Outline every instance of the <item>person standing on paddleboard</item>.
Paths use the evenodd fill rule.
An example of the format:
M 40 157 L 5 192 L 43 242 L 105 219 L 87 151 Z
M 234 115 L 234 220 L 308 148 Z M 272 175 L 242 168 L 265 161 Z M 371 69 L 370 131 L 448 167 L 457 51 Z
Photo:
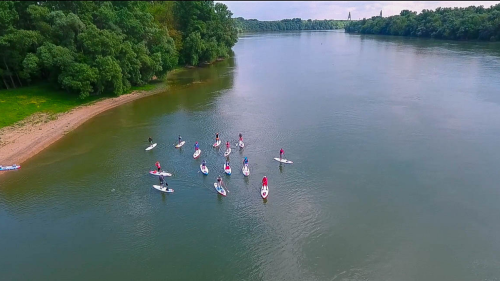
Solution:
M 197 141 L 195 144 L 195 151 L 198 150 L 199 150 L 199 145 Z
M 243 165 L 248 165 L 248 160 L 246 156 L 243 161 Z
M 182 142 L 182 138 L 180 134 L 178 138 L 178 143 L 180 144 Z
M 284 156 L 284 151 L 281 147 L 280 154 L 280 162 L 282 159 L 283 154 Z
M 222 187 L 222 179 L 220 175 L 219 175 L 217 179 L 218 185 L 220 187 Z
M 202 162 L 202 167 L 204 168 L 206 166 L 206 162 L 204 159 Z
M 229 150 L 230 146 L 230 144 L 228 140 L 226 143 L 226 149 Z
M 226 160 L 226 165 L 225 163 L 226 169 L 229 169 L 230 165 L 229 166 L 229 162 L 230 161 Z
M 153 140 L 150 136 L 148 140 L 150 144 L 151 146 L 153 144 Z
M 164 186 L 164 185 L 168 187 L 168 183 L 166 183 L 166 182 L 163 175 L 160 175 L 159 178 L 161 188 L 165 187 Z
M 158 172 L 159 173 L 161 169 L 159 161 L 158 160 L 155 164 L 157 168 Z
M 268 185 L 267 178 L 265 175 L 262 180 L 262 184 L 263 186 L 267 186 Z
M 216 144 L 219 140 L 219 133 L 216 133 Z

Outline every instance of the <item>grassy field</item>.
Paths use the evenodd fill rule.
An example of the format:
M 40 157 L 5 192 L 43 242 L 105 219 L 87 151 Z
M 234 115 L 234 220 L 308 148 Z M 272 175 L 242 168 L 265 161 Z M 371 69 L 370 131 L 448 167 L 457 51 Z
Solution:
M 73 96 L 65 92 L 56 90 L 48 84 L 41 84 L 39 85 L 31 86 L 14 89 L 0 91 L 0 128 L 8 126 L 20 121 L 33 114 L 41 112 L 45 113 L 54 114 L 64 112 L 78 106 L 91 103 L 103 98 L 114 97 L 111 95 L 92 96 L 84 100 L 79 99 L 77 96 Z M 153 83 L 138 87 L 132 87 L 127 93 L 137 90 L 148 91 L 155 89 L 161 82 L 157 81 Z

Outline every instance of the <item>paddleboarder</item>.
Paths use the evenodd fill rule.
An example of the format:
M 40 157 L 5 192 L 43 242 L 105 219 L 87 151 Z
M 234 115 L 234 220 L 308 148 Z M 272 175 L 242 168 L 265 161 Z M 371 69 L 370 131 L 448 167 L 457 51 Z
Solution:
M 243 161 L 243 165 L 248 165 L 248 160 L 246 156 Z
M 158 160 L 155 164 L 156 168 L 157 166 L 158 173 L 159 173 L 161 169 L 159 161 Z
M 230 146 L 230 144 L 228 140 L 226 143 L 226 149 L 229 150 Z
M 153 140 L 150 136 L 148 140 L 150 144 L 151 146 L 153 144 Z
M 195 144 L 195 151 L 198 150 L 199 150 L 199 145 L 197 141 Z
M 179 135 L 178 140 L 179 146 L 182 141 L 182 139 L 181 135 Z
M 206 161 L 204 159 L 202 162 L 202 166 L 204 169 L 206 165 Z
M 164 185 L 168 187 L 168 183 L 166 183 L 166 182 L 163 175 L 160 175 L 159 178 L 161 188 L 165 187 L 164 186 Z
M 283 154 L 284 156 L 284 151 L 281 147 L 280 154 L 280 162 L 282 159 Z
M 265 175 L 262 180 L 262 184 L 263 186 L 267 186 L 268 185 L 267 178 Z
M 242 135 L 243 134 L 239 133 L 239 141 L 243 142 L 241 141 L 243 141 Z
M 216 133 L 216 144 L 219 140 L 219 133 Z

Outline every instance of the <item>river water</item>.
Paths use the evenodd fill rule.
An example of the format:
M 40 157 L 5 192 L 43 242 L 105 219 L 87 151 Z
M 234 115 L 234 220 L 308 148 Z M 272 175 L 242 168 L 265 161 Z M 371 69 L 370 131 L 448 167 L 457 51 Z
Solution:
M 0 280 L 500 280 L 500 45 L 491 43 L 469 43 L 375 36 L 351 35 L 335 31 L 250 34 L 242 36 L 234 48 L 235 57 L 205 68 L 183 71 L 173 75 L 167 92 L 141 99 L 100 114 L 25 163 L 19 171 L 6 172 L 0 179 Z M 174 193 L 165 194 L 151 188 L 159 179 L 148 174 L 157 160 L 175 176 L 166 179 Z M 223 175 L 224 149 L 212 149 L 216 131 L 234 146 L 230 157 L 233 175 Z M 228 197 L 221 197 L 214 191 L 213 184 L 220 173 L 229 188 Z M 260 196 L 260 181 L 265 174 L 269 180 L 270 195 L 266 202 Z M 278 157 L 280 147 L 294 164 L 280 166 L 273 158 Z M 241 172 L 243 156 L 248 156 L 251 174 L 247 179 Z M 201 175 L 198 167 L 204 158 L 208 162 L 209 176 Z M 234 147 L 239 133 L 243 133 L 245 148 L 240 151 Z M 145 151 L 149 135 L 159 144 L 153 151 Z M 173 148 L 179 133 L 188 143 L 181 149 Z M 192 158 L 194 141 L 200 142 L 201 158 Z

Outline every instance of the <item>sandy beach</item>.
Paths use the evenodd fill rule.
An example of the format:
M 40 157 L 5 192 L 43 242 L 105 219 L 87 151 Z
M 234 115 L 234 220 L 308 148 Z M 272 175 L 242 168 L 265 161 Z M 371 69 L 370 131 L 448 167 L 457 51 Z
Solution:
M 91 104 L 75 108 L 70 111 L 53 116 L 46 114 L 35 114 L 16 124 L 0 129 L 0 165 L 9 165 L 16 164 L 20 165 L 25 161 L 49 146 L 62 137 L 68 132 L 76 128 L 91 118 L 98 114 L 110 109 L 134 100 L 154 94 L 159 91 L 139 91 L 113 98 L 104 99 Z

